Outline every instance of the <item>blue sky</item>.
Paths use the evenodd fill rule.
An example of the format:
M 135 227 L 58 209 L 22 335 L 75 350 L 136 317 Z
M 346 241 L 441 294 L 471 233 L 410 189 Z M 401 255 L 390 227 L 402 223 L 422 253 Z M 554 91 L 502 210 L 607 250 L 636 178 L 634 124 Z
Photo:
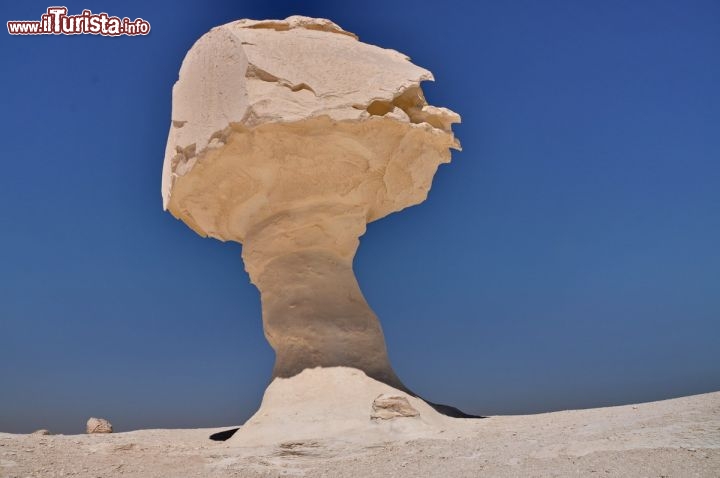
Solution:
M 243 269 L 240 246 L 201 238 L 162 209 L 159 179 L 170 120 L 171 90 L 185 52 L 209 28 L 240 18 L 283 18 L 294 13 L 329 18 L 369 42 L 401 51 L 435 73 L 436 83 L 423 85 L 429 102 L 459 111 L 464 122 L 455 129 L 465 149 L 439 170 L 427 202 L 369 225 L 354 265 L 364 294 L 382 321 L 393 365 L 406 384 L 429 399 L 480 414 L 526 413 L 654 400 L 720 389 L 720 4 L 713 2 L 610 1 L 404 2 L 370 0 L 362 2 L 296 1 L 64 2 L 72 15 L 86 9 L 150 21 L 153 31 L 146 37 L 51 36 L 15 37 L 0 32 L 2 164 L 0 184 L 0 431 L 28 432 L 41 427 L 64 433 L 80 433 L 88 416 L 108 417 L 117 429 L 226 426 L 242 422 L 256 410 L 270 375 L 274 355 L 262 336 L 259 296 Z M 2 21 L 40 18 L 50 4 L 30 1 L 1 4 Z

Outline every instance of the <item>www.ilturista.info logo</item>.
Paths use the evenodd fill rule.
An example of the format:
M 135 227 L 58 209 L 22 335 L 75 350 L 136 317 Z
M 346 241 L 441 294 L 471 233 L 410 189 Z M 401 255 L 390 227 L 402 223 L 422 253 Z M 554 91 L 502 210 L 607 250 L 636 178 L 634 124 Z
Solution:
M 7 21 L 8 32 L 13 35 L 30 35 L 51 34 L 60 35 L 91 34 L 107 36 L 133 35 L 147 35 L 150 31 L 150 23 L 140 18 L 133 20 L 111 16 L 105 13 L 94 14 L 88 9 L 83 10 L 80 15 L 67 15 L 67 7 L 48 7 L 46 13 L 42 15 L 40 21 Z

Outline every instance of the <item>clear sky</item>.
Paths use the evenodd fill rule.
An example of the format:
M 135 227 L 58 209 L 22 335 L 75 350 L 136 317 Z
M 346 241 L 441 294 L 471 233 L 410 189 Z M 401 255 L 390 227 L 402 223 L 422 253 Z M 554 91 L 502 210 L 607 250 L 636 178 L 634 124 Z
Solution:
M 271 373 L 273 352 L 263 337 L 258 293 L 242 267 L 240 245 L 201 238 L 162 209 L 160 187 L 163 154 L 170 122 L 171 89 L 186 51 L 209 28 L 240 18 L 282 18 L 296 13 L 329 18 L 367 42 L 399 50 L 435 73 L 436 83 L 423 85 L 429 102 L 459 111 L 464 122 L 455 129 L 465 149 L 439 170 L 427 202 L 369 225 L 354 264 L 363 292 L 383 323 L 392 362 L 403 381 L 426 398 L 479 414 L 524 413 L 654 400 L 720 389 L 720 7 L 717 1 L 476 1 L 233 1 L 99 2 L 64 2 L 72 15 L 85 9 L 149 21 L 153 29 L 148 37 L 14 36 L 0 31 L 0 124 L 2 151 L 0 179 L 0 431 L 29 432 L 40 427 L 64 433 L 81 433 L 88 416 L 108 417 L 117 429 L 224 426 L 240 423 L 255 411 Z M 50 2 L 2 2 L 1 21 L 39 19 Z

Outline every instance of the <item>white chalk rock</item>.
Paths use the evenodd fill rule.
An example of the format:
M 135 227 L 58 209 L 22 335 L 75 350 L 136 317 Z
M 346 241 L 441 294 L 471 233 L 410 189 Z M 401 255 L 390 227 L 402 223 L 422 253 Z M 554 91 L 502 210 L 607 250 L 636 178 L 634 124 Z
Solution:
M 382 394 L 373 401 L 372 408 L 371 418 L 385 420 L 407 417 L 415 417 L 419 416 L 419 412 L 414 408 L 410 404 L 405 396 L 394 394 Z
M 419 83 L 433 78 L 430 72 L 411 63 L 404 54 L 364 43 L 329 20 L 295 16 L 282 20 L 240 20 L 214 28 L 198 40 L 186 56 L 173 91 L 173 111 L 163 170 L 162 191 L 164 207 L 201 235 L 242 243 L 245 267 L 261 294 L 265 335 L 277 354 L 273 377 L 289 377 L 314 366 L 345 366 L 358 368 L 377 380 L 403 388 L 390 365 L 380 324 L 363 297 L 352 270 L 352 261 L 367 223 L 425 200 L 438 165 L 450 161 L 450 148 L 460 149 L 450 127 L 461 118 L 451 110 L 427 105 Z
M 96 418 L 92 417 L 87 421 L 86 428 L 86 433 L 91 434 L 112 433 L 113 429 L 112 425 L 108 420 L 101 418 Z

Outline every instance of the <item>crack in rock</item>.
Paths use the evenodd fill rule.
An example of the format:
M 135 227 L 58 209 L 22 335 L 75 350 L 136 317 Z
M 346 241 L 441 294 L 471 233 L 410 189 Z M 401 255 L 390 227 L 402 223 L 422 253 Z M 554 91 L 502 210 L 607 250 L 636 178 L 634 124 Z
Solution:
M 266 82 L 274 82 L 295 92 L 303 90 L 307 90 L 317 96 L 313 88 L 310 87 L 307 83 L 303 82 L 296 84 L 291 83 L 287 80 L 278 77 L 260 68 L 255 65 L 249 64 L 246 73 L 246 77 L 250 79 L 257 79 Z

